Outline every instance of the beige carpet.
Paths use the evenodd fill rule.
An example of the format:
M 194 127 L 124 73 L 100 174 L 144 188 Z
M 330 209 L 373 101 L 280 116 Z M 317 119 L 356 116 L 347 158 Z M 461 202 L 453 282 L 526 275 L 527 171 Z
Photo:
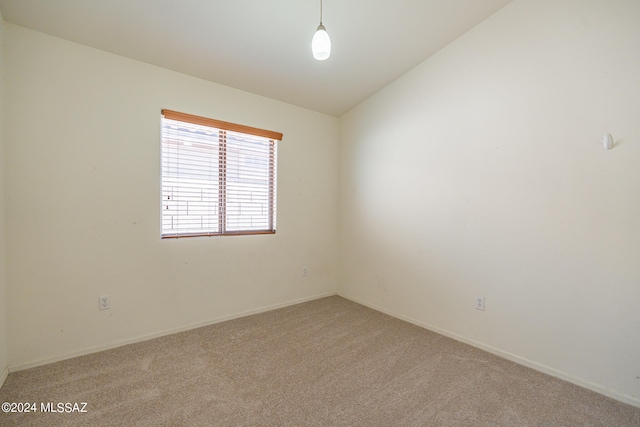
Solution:
M 640 409 L 627 405 L 499 358 L 474 348 L 369 309 L 339 297 L 330 297 L 319 300 L 69 360 L 10 374 L 0 392 L 0 402 L 37 402 L 62 403 L 87 402 L 86 413 L 50 413 L 0 414 L 0 425 L 56 426 L 60 425 L 113 426 L 547 426 L 640 426 Z

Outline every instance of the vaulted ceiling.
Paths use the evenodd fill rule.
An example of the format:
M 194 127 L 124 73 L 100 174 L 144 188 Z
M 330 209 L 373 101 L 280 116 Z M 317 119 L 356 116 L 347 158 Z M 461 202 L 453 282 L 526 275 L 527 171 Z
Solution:
M 315 61 L 311 53 L 311 40 L 320 20 L 320 0 L 0 0 L 0 11 L 5 21 L 89 46 L 334 116 L 341 115 L 460 36 L 507 4 L 511 0 L 323 0 L 323 21 L 333 44 L 331 56 L 327 61 Z

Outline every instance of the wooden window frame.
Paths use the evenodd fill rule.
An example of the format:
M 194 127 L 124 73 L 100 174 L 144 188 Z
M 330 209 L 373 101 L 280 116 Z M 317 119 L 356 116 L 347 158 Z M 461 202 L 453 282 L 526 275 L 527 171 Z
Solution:
M 244 235 L 275 234 L 276 199 L 275 201 L 276 169 L 275 159 L 276 155 L 276 142 L 281 141 L 283 137 L 282 133 L 242 125 L 165 109 L 161 110 L 162 116 L 166 119 L 209 127 L 219 130 L 218 168 L 218 221 L 219 231 L 213 232 L 199 232 L 189 233 L 185 232 L 165 233 L 162 227 L 161 238 L 166 239 L 186 238 L 190 237 Z M 269 139 L 271 144 L 269 159 L 269 172 L 268 207 L 269 211 L 268 220 L 268 230 L 244 230 L 232 231 L 226 230 L 227 210 L 227 131 L 256 136 Z

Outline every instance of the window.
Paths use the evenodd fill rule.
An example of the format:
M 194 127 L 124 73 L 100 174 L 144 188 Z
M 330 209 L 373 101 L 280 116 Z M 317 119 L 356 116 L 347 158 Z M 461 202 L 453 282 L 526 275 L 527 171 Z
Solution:
M 283 134 L 162 109 L 161 144 L 162 186 L 162 238 L 247 234 L 275 234 L 276 217 L 276 142 L 282 139 Z

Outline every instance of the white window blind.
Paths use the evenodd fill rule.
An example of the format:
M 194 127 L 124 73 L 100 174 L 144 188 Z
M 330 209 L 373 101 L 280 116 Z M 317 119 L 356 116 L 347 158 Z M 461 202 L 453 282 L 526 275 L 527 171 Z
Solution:
M 163 109 L 161 130 L 162 198 L 162 238 L 168 238 L 240 234 L 260 234 L 275 233 L 276 217 L 276 142 L 282 139 L 282 134 Z

